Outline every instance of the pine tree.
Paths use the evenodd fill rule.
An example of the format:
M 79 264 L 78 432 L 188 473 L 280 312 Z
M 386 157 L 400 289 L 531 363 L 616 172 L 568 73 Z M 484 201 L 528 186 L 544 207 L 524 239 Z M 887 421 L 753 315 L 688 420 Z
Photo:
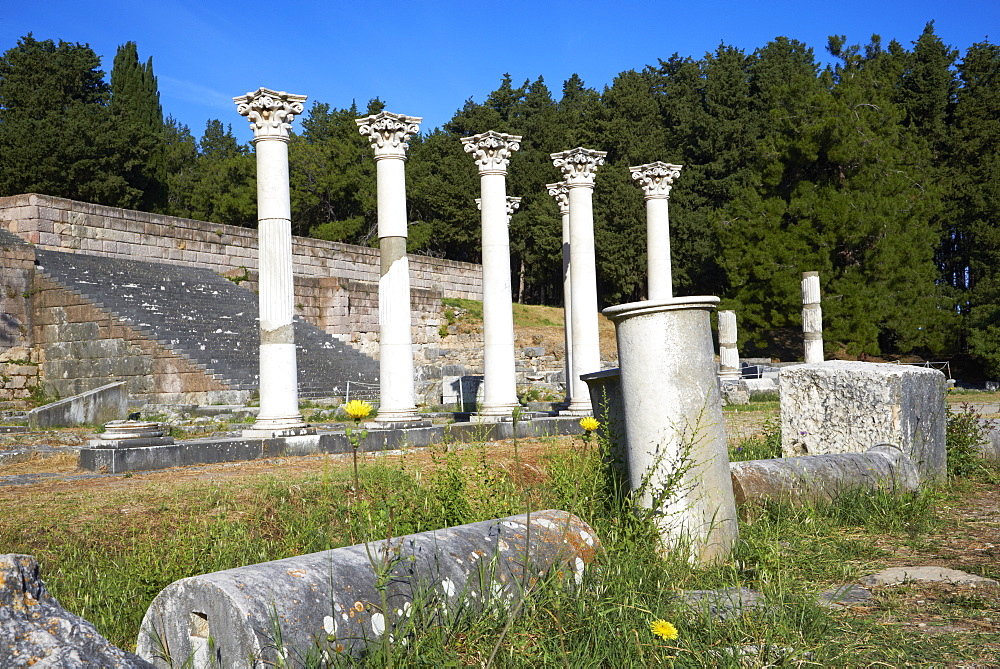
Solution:
M 198 145 L 198 155 L 187 186 L 187 196 L 183 204 L 174 210 L 177 214 L 200 220 L 250 227 L 256 226 L 257 212 L 256 179 L 255 160 L 248 147 L 240 143 L 232 133 L 232 127 L 213 119 L 206 122 L 206 129 Z
M 315 103 L 301 123 L 302 132 L 292 136 L 289 150 L 290 156 L 293 224 L 297 233 L 330 240 L 365 245 L 377 240 L 377 227 L 375 167 L 367 139 L 360 134 L 355 120 L 361 116 L 355 104 L 347 109 L 333 109 L 327 104 Z M 368 110 L 381 109 L 382 102 L 374 99 Z

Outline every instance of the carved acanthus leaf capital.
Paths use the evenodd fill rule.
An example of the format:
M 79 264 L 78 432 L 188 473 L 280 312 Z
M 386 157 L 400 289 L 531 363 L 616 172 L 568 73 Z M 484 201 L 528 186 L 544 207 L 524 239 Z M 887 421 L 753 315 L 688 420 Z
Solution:
M 517 197 L 507 196 L 506 200 L 506 208 L 508 217 L 512 216 L 519 208 L 521 203 L 522 199 L 521 197 Z
M 606 152 L 578 147 L 567 151 L 550 154 L 554 165 L 562 171 L 567 187 L 593 186 L 597 169 L 605 163 Z
M 375 152 L 376 160 L 383 158 L 405 158 L 406 152 L 410 138 L 419 132 L 419 125 L 423 118 L 382 111 L 377 114 L 355 120 L 361 134 L 368 137 L 371 145 Z
M 646 198 L 669 198 L 669 194 L 674 182 L 680 175 L 682 166 L 658 161 L 648 164 L 629 168 L 633 178 L 643 190 Z
M 233 98 L 239 114 L 248 117 L 255 141 L 262 139 L 277 139 L 287 141 L 292 122 L 295 116 L 302 113 L 307 96 L 290 94 L 283 91 L 274 91 L 263 87 L 255 91 Z
M 559 183 L 546 184 L 548 194 L 556 200 L 561 215 L 567 214 L 569 210 L 569 188 L 565 182 L 557 182 Z
M 511 157 L 512 153 L 519 150 L 522 137 L 494 131 L 487 132 L 461 139 L 466 152 L 474 154 L 480 175 L 489 174 L 505 174 Z

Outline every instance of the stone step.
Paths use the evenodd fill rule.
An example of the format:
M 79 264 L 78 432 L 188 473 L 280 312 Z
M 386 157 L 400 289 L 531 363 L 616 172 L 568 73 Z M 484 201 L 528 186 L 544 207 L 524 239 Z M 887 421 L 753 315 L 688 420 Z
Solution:
M 35 250 L 41 272 L 64 288 L 98 306 L 165 348 L 189 360 L 199 369 L 233 389 L 254 389 L 258 387 L 259 362 L 258 358 L 259 338 L 257 294 L 208 270 L 185 266 L 40 250 Z M 348 380 L 377 383 L 378 363 L 300 318 L 294 322 L 300 388 L 312 396 L 341 394 Z

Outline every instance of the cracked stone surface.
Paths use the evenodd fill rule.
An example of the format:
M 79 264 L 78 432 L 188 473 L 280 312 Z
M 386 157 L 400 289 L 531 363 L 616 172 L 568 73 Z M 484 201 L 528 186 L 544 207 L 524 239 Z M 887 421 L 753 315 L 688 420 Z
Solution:
M 40 577 L 38 562 L 33 556 L 14 554 L 0 555 L 0 667 L 78 667 L 143 668 L 153 666 L 137 656 L 113 645 L 97 632 L 91 623 L 63 609 L 55 598 L 50 595 Z
M 893 567 L 865 577 L 860 580 L 862 586 L 883 586 L 915 581 L 952 583 L 953 584 L 968 584 L 999 585 L 998 581 L 972 574 L 959 570 L 936 566 L 923 566 L 919 567 Z

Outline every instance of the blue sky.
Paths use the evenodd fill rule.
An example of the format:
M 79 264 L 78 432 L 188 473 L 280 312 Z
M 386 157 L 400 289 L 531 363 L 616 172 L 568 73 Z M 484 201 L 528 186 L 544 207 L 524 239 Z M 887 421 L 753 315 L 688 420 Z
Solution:
M 0 16 L 0 52 L 15 46 L 18 38 L 33 31 L 35 38 L 90 43 L 109 73 L 117 45 L 135 40 L 142 60 L 152 55 L 164 110 L 186 124 L 198 138 L 210 117 L 232 124 L 237 135 L 246 141 L 252 135 L 230 99 L 262 86 L 306 95 L 336 107 L 348 107 L 354 99 L 362 109 L 371 97 L 383 98 L 391 111 L 424 117 L 424 130 L 442 125 L 470 97 L 481 102 L 499 83 L 503 72 L 510 72 L 516 84 L 542 75 L 557 99 L 564 80 L 575 72 L 599 91 L 623 70 L 641 68 L 675 52 L 698 58 L 723 42 L 751 51 L 781 34 L 804 42 L 824 61 L 827 35 L 845 33 L 850 43 L 866 43 L 873 32 L 882 35 L 884 44 L 894 38 L 909 47 L 930 19 L 944 41 L 962 51 L 978 40 L 1000 41 L 1000 2 L 994 0 L 827 2 L 740 0 L 598 2 L 593 0 L 554 0 L 379 2 L 290 0 L 276 1 L 169 0 L 120 2 L 48 0 L 9 1 Z

